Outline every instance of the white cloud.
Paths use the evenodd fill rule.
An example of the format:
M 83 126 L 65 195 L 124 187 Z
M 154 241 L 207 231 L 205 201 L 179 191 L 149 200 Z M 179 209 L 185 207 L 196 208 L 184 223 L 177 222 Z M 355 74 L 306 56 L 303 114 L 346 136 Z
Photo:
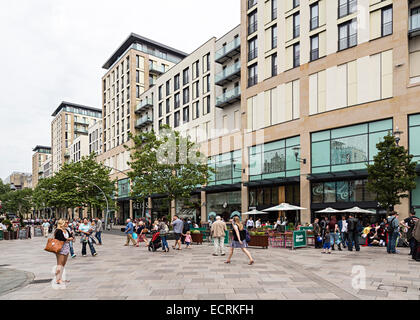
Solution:
M 31 172 L 32 148 L 36 145 L 50 145 L 51 115 L 61 101 L 65 100 L 100 108 L 101 94 L 101 78 L 105 71 L 101 67 L 123 41 L 133 32 L 188 53 L 194 50 L 213 36 L 219 37 L 240 23 L 240 0 L 234 0 L 122 0 L 118 1 L 102 0 L 36 0 L 0 1 L 0 70 L 2 70 L 0 80 L 0 178 L 5 178 L 13 171 Z

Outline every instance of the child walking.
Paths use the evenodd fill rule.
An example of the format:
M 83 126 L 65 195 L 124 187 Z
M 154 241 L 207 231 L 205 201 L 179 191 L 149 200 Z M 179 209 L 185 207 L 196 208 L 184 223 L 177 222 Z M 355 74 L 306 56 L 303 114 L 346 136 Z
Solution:
M 187 232 L 185 235 L 185 240 L 186 248 L 190 248 L 190 245 L 192 241 L 191 233 L 192 232 L 188 231 Z
M 331 254 L 331 250 L 330 233 L 328 225 L 327 227 L 324 234 L 323 240 L 324 244 L 323 245 L 323 249 L 322 253 L 324 254 L 327 253 L 327 248 L 328 250 L 328 254 Z

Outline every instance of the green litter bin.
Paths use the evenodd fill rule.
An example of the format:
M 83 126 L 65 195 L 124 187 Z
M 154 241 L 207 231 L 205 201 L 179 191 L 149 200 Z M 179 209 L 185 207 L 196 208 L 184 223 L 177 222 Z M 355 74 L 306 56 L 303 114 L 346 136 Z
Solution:
M 0 230 L 0 240 L 4 240 L 4 235 L 3 230 Z

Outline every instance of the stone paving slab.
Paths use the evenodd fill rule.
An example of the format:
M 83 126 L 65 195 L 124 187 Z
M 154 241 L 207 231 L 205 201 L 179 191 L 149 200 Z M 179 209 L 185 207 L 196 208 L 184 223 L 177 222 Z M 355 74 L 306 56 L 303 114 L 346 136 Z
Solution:
M 60 299 L 115 300 L 119 299 L 140 300 L 157 299 L 188 300 L 255 300 L 259 299 L 280 300 L 292 299 L 309 300 L 361 299 L 366 300 L 392 299 L 420 300 L 420 264 L 409 259 L 407 248 L 400 248 L 401 255 L 387 255 L 384 248 L 362 247 L 361 252 L 337 251 L 330 255 L 321 255 L 319 250 L 307 248 L 292 251 L 287 249 L 271 248 L 264 250 L 249 248 L 256 263 L 250 267 L 244 254 L 236 250 L 230 265 L 224 264 L 226 257 L 212 257 L 213 248 L 210 244 L 195 245 L 189 250 L 151 253 L 145 248 L 123 247 L 125 240 L 121 235 L 103 234 L 104 246 L 97 246 L 98 256 L 81 257 L 80 252 L 80 244 L 76 241 L 75 251 L 78 256 L 74 259 L 69 259 L 66 268 L 67 277 L 72 282 L 59 290 L 53 289 L 50 283 L 22 284 L 23 279 L 22 274 L 33 274 L 33 279 L 38 280 L 52 279 L 55 262 L 55 256 L 44 251 L 45 238 L 38 238 L 22 241 L 0 241 L 0 265 L 9 265 L 0 270 L 12 270 L 7 277 L 0 277 L 0 299 Z M 366 288 L 352 288 L 354 268 L 363 268 L 366 278 Z M 17 286 L 17 290 L 4 292 L 6 286 Z

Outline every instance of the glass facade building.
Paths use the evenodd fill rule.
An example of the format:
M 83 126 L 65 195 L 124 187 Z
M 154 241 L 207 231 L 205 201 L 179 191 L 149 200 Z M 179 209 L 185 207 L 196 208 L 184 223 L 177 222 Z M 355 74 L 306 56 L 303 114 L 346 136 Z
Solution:
M 256 181 L 277 178 L 282 178 L 298 176 L 300 175 L 300 162 L 296 160 L 293 148 L 300 146 L 300 137 L 299 136 L 254 146 L 249 148 L 249 181 Z
M 226 153 L 215 156 L 209 157 L 208 162 L 208 166 L 214 169 L 216 173 L 211 173 L 208 185 L 211 186 L 225 184 L 233 184 L 241 182 L 242 164 L 242 151 L 240 150 L 230 152 Z
M 409 152 L 414 156 L 412 161 L 417 161 L 419 169 L 420 159 L 420 145 L 419 141 L 420 131 L 420 113 L 415 115 L 410 115 L 408 119 L 409 131 Z M 418 169 L 417 188 L 411 192 L 411 207 L 413 207 L 416 212 L 416 216 L 420 217 L 420 173 Z
M 384 120 L 340 128 L 322 131 L 311 134 L 311 141 L 312 173 L 340 172 L 341 171 L 366 169 L 366 164 L 372 162 L 374 157 L 377 153 L 376 144 L 382 140 L 387 134 L 393 130 L 392 118 Z

